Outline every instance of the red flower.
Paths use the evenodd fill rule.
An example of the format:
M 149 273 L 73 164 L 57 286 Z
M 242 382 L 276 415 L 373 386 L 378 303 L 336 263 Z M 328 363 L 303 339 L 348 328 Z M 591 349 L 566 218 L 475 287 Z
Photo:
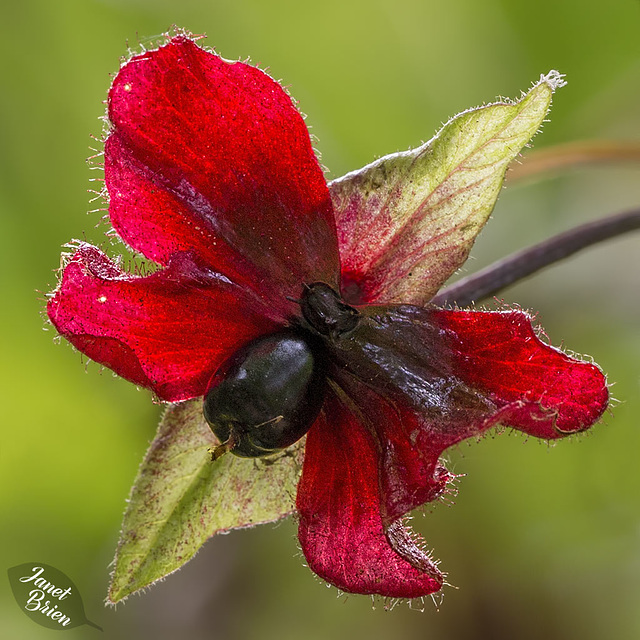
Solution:
M 59 332 L 83 353 L 137 384 L 153 390 L 161 400 L 173 402 L 203 396 L 220 365 L 253 340 L 294 325 L 315 332 L 302 317 L 299 300 L 311 283 L 322 282 L 341 294 L 357 315 L 356 327 L 319 334 L 328 363 L 326 399 L 309 432 L 297 501 L 300 543 L 311 569 L 344 591 L 412 598 L 438 591 L 443 583 L 442 573 L 403 526 L 403 516 L 416 507 L 441 496 L 451 478 L 438 459 L 444 450 L 499 423 L 548 440 L 586 429 L 598 419 L 609 401 L 605 378 L 596 366 L 570 358 L 539 340 L 526 313 L 447 310 L 424 305 L 467 254 L 420 280 L 408 280 L 410 264 L 418 264 L 429 243 L 417 244 L 411 224 L 399 229 L 380 215 L 363 224 L 367 202 L 350 201 L 336 210 L 302 118 L 283 89 L 263 72 L 244 63 L 228 63 L 180 34 L 158 49 L 132 58 L 116 76 L 109 94 L 110 131 L 105 147 L 105 174 L 111 223 L 124 242 L 163 267 L 147 277 L 125 273 L 97 248 L 83 243 L 65 266 L 61 281 L 48 304 L 48 316 Z M 420 295 L 410 296 L 411 287 L 422 287 Z

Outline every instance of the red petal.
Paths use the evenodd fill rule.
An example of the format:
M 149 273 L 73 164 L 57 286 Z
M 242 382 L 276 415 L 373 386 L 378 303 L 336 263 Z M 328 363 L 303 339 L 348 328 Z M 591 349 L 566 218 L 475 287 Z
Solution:
M 478 433 L 490 414 L 486 412 L 481 418 L 475 413 L 462 412 L 445 425 L 414 409 L 400 391 L 395 393 L 392 398 L 376 393 L 352 376 L 342 376 L 339 383 L 359 411 L 359 417 L 377 443 L 377 459 L 382 520 L 387 525 L 400 518 L 415 508 L 440 497 L 453 477 L 439 461 L 442 451 L 455 441 Z
M 437 461 L 443 451 L 466 438 L 478 436 L 497 423 L 510 425 L 538 437 L 555 438 L 587 428 L 597 420 L 606 406 L 607 394 L 604 376 L 594 365 L 578 361 L 544 344 L 535 336 L 528 317 L 521 312 L 502 313 L 445 311 L 406 306 L 363 310 L 359 326 L 343 341 L 332 344 L 332 356 L 339 365 L 331 374 L 358 410 L 360 419 L 378 443 L 378 459 L 383 522 L 388 523 L 440 495 L 451 477 Z
M 542 342 L 534 333 L 530 317 L 521 311 L 495 312 L 437 310 L 432 312 L 432 318 L 447 334 L 455 372 L 464 382 L 488 394 L 500 409 L 497 421 L 538 437 L 552 439 L 584 430 L 596 422 L 608 405 L 608 391 L 604 374 L 593 364 L 577 360 Z
M 176 254 L 166 269 L 145 277 L 135 277 L 123 272 L 98 249 L 89 245 L 82 245 L 65 268 L 60 285 L 47 305 L 48 317 L 63 336 L 92 359 L 107 366 L 123 377 L 153 390 L 162 400 L 175 401 L 203 395 L 209 380 L 219 364 L 238 348 L 257 336 L 277 329 L 280 325 L 266 317 L 268 313 L 248 292 L 221 275 L 201 267 L 189 254 Z
M 225 275 L 237 282 L 250 286 L 261 282 L 261 293 L 265 296 L 271 298 L 276 305 L 282 300 L 281 292 L 265 279 L 256 267 L 244 259 L 225 242 L 218 241 L 209 226 L 197 217 L 187 204 L 169 190 L 160 189 L 148 175 L 148 168 L 139 162 L 123 144 L 119 136 L 114 134 L 110 136 L 105 145 L 105 170 L 110 199 L 109 207 L 111 222 L 128 244 L 140 251 L 148 258 L 163 265 L 167 265 L 173 253 L 191 250 L 209 265 L 224 267 Z M 289 304 L 283 304 L 283 316 Z
M 380 497 L 378 453 L 375 440 L 348 406 L 332 392 L 327 399 L 323 412 L 308 434 L 302 476 L 297 493 L 297 508 L 300 515 L 299 538 L 305 556 L 311 569 L 324 579 L 347 592 L 409 598 L 424 596 L 440 589 L 444 578 L 433 562 L 417 545 L 399 520 L 383 526 L 380 508 Z
M 191 249 L 218 271 L 252 286 L 267 298 L 273 290 L 298 296 L 301 283 L 321 280 L 337 284 L 339 263 L 332 205 L 324 178 L 313 151 L 304 121 L 283 89 L 262 71 L 240 62 L 232 63 L 202 49 L 185 36 L 178 36 L 165 46 L 132 58 L 118 74 L 109 93 L 109 117 L 114 126 L 105 149 L 105 176 L 111 199 L 110 215 L 114 227 L 128 243 L 148 257 L 165 264 L 174 251 Z

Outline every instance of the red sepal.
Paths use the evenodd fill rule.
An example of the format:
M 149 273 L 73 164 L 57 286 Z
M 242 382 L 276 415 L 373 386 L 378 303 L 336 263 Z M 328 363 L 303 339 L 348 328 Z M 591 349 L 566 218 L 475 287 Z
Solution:
M 343 591 L 403 598 L 416 598 L 438 591 L 444 579 L 436 565 L 420 547 L 419 543 L 400 521 L 383 524 L 380 507 L 379 452 L 375 440 L 343 396 L 331 391 L 320 416 L 307 436 L 302 477 L 298 486 L 297 507 L 299 514 L 299 541 L 310 568 L 320 576 Z
M 551 439 L 584 430 L 596 422 L 606 407 L 608 396 L 605 377 L 595 365 L 572 358 L 542 342 L 535 334 L 529 317 L 521 311 L 501 312 L 468 312 L 435 310 L 406 305 L 381 309 L 365 318 L 346 340 L 333 346 L 333 355 L 341 365 L 333 369 L 333 377 L 359 412 L 359 418 L 377 444 L 378 475 L 375 481 L 380 487 L 380 506 L 383 522 L 389 524 L 419 506 L 440 496 L 451 477 L 438 460 L 442 452 L 465 439 L 479 436 L 497 424 L 509 425 L 537 437 Z
M 376 444 L 377 478 L 371 481 L 379 485 L 379 508 L 383 523 L 388 526 L 417 507 L 440 497 L 453 477 L 439 461 L 442 451 L 454 441 L 479 433 L 489 415 L 485 413 L 483 418 L 476 412 L 466 412 L 452 413 L 450 423 L 445 425 L 416 411 L 400 392 L 386 397 L 373 391 L 354 377 L 346 375 L 341 377 L 340 384 L 358 411 L 359 419 L 366 428 Z M 467 414 L 468 421 L 462 421 Z
M 304 121 L 284 90 L 263 71 L 239 62 L 231 63 L 203 49 L 185 36 L 176 36 L 164 47 L 133 57 L 119 72 L 110 90 L 108 115 L 114 127 L 105 147 L 105 178 L 111 200 L 110 213 L 112 224 L 125 241 L 148 257 L 165 265 L 173 252 L 190 248 L 219 272 L 253 288 L 266 299 L 278 291 L 277 307 L 284 295 L 298 296 L 301 283 L 322 280 L 337 285 L 339 261 L 332 205 L 322 171 L 315 157 Z
M 122 271 L 101 251 L 90 245 L 81 245 L 64 270 L 60 284 L 47 305 L 49 318 L 61 335 L 92 359 L 110 368 L 122 377 L 153 390 L 162 401 L 177 401 L 203 395 L 209 380 L 219 365 L 236 350 L 255 337 L 277 329 L 278 323 L 268 318 L 269 311 L 246 290 L 219 274 L 198 263 L 196 257 L 187 253 L 175 254 L 166 269 L 145 277 L 136 277 Z
M 432 312 L 433 322 L 445 332 L 452 370 L 467 384 L 485 393 L 500 409 L 499 422 L 540 438 L 553 439 L 585 430 L 596 422 L 607 407 L 609 395 L 605 376 L 596 365 L 569 357 L 561 351 L 541 341 L 535 333 L 529 316 L 521 311 L 494 312 L 437 310 Z

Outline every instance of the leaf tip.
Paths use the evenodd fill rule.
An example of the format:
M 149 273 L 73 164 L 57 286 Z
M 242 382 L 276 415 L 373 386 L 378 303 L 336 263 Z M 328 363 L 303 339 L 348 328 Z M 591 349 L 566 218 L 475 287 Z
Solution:
M 541 73 L 539 84 L 544 83 L 549 87 L 552 92 L 559 88 L 564 87 L 567 83 L 565 74 L 562 74 L 556 70 L 550 70 L 546 75 Z
M 115 579 L 112 573 L 111 582 L 104 603 L 105 606 L 114 608 L 117 604 L 126 600 L 129 594 L 122 588 L 115 585 L 114 582 Z

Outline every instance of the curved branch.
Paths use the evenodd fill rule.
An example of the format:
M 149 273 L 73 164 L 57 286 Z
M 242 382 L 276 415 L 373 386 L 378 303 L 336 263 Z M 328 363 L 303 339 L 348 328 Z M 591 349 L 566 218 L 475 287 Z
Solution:
M 464 278 L 440 291 L 430 302 L 439 305 L 451 305 L 466 306 L 470 304 L 495 295 L 507 287 L 585 248 L 603 241 L 640 228 L 640 209 L 630 211 L 610 216 L 576 227 L 533 246 L 515 253 L 474 274 Z

